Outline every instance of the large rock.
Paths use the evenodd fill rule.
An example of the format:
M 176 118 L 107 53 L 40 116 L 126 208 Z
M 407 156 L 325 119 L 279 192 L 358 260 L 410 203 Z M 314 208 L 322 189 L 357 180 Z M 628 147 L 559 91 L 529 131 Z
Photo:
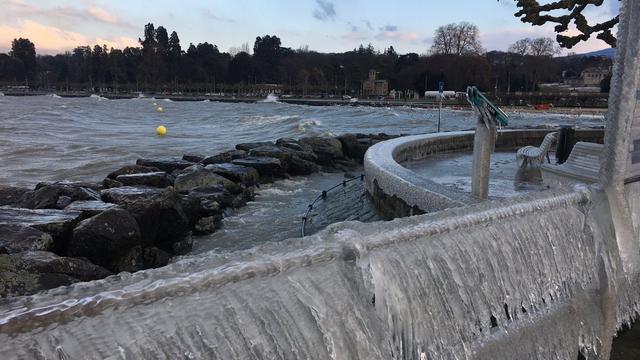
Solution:
M 32 250 L 43 250 L 45 251 L 51 249 L 53 245 L 53 239 L 50 234 L 38 230 L 29 226 L 14 224 L 5 224 L 0 226 L 0 253 L 7 253 L 9 254 Z
M 107 175 L 107 178 L 115 180 L 118 176 L 125 175 L 137 174 L 146 173 L 151 173 L 160 171 L 157 167 L 153 167 L 138 165 L 128 165 L 114 171 Z
M 147 198 L 154 197 L 162 193 L 164 189 L 149 187 L 145 187 L 141 186 L 137 187 L 125 186 L 107 189 L 101 191 L 101 196 L 104 202 L 126 206 L 137 200 Z
M 329 166 L 334 159 L 340 159 L 344 157 L 342 146 L 342 143 L 338 139 L 321 137 L 307 137 L 299 139 L 299 143 L 304 147 L 309 148 L 318 156 L 318 163 Z
M 363 163 L 364 155 L 368 149 L 370 147 L 378 142 L 390 139 L 395 137 L 382 133 L 380 134 L 373 134 L 369 135 L 361 134 L 345 134 L 338 137 L 338 140 L 342 143 L 344 155 L 355 160 L 359 163 Z
M 222 153 L 204 158 L 200 162 L 205 165 L 213 164 L 226 163 L 230 162 L 233 160 L 246 157 L 246 151 L 242 150 L 231 150 Z
M 77 184 L 63 183 L 54 183 L 50 184 L 39 184 L 35 190 L 25 194 L 21 199 L 17 207 L 33 209 L 60 209 L 65 207 L 73 201 L 84 200 L 100 200 L 100 194 L 95 189 Z
M 276 145 L 280 147 L 283 147 L 298 151 L 305 151 L 305 149 L 299 144 L 297 140 L 290 138 L 281 138 L 276 141 Z
M 31 190 L 24 188 L 8 186 L 0 186 L 0 206 L 4 206 L 8 205 L 13 206 L 19 203 L 24 195 L 30 192 Z
M 202 161 L 205 157 L 205 156 L 198 154 L 183 154 L 182 160 L 188 161 L 194 163 L 198 163 Z
M 73 202 L 64 209 L 66 210 L 77 211 L 81 212 L 82 219 L 86 219 L 90 217 L 94 216 L 107 210 L 116 209 L 120 207 L 117 205 L 112 203 L 108 203 L 98 200 L 88 200 L 84 201 L 77 201 Z
M 109 271 L 86 260 L 66 257 L 61 257 L 49 252 L 39 251 L 29 251 L 16 254 L 8 254 L 0 255 L 0 297 L 28 295 L 41 291 L 82 281 L 99 280 L 112 274 Z
M 165 172 L 160 171 L 156 172 L 121 175 L 116 177 L 116 181 L 117 181 L 126 186 L 134 186 L 138 185 L 164 188 L 165 187 L 172 186 L 174 181 L 173 177 Z
M 191 198 L 196 198 L 200 200 L 200 213 L 202 217 L 204 217 L 221 214 L 223 207 L 232 207 L 234 195 L 225 190 L 223 186 L 218 185 L 216 186 L 211 186 L 203 188 L 196 188 L 187 195 Z
M 185 239 L 189 233 L 190 229 L 190 221 L 182 206 L 182 197 L 173 188 L 167 188 L 156 194 L 147 194 L 148 196 L 140 197 L 124 201 L 120 204 L 135 217 L 140 228 L 142 239 L 142 246 L 147 247 L 156 246 L 166 251 L 171 251 L 171 247 L 173 243 L 181 241 Z
M 319 170 L 318 166 L 313 162 L 302 159 L 295 156 L 288 160 L 287 172 L 292 175 L 308 175 L 316 172 Z
M 232 193 L 236 194 L 242 191 L 241 187 L 232 181 L 209 170 L 199 165 L 195 165 L 180 172 L 176 177 L 174 184 L 174 188 L 181 193 L 187 193 L 196 188 L 203 187 L 207 187 L 212 185 L 221 184 Z
M 54 241 L 52 250 L 55 252 L 62 252 L 66 246 L 68 240 L 74 227 L 80 219 L 81 213 L 76 211 L 45 209 L 47 210 L 32 210 L 28 209 L 0 207 L 0 225 L 18 225 L 32 227 L 51 235 Z
M 251 167 L 243 166 L 231 163 L 223 163 L 219 164 L 215 164 L 207 165 L 205 168 L 236 183 L 241 183 L 247 186 L 252 186 L 258 184 L 259 175 L 257 170 Z
M 257 170 L 262 179 L 267 181 L 271 181 L 275 178 L 280 178 L 284 176 L 285 171 L 280 160 L 276 158 L 268 157 L 248 157 L 246 158 L 233 160 L 232 164 L 244 166 L 253 168 Z
M 95 216 L 80 222 L 75 228 L 67 249 L 67 255 L 75 257 L 85 257 L 94 263 L 116 272 L 122 270 L 113 264 L 131 249 L 140 244 L 141 240 L 140 230 L 135 218 L 128 212 L 122 209 L 111 209 L 103 212 Z
M 114 264 L 114 268 L 118 268 L 118 272 L 126 271 L 127 272 L 133 272 L 153 268 L 161 267 L 167 265 L 170 259 L 170 254 L 163 250 L 155 247 L 145 248 L 137 246 L 131 249 Z
M 276 144 L 273 142 L 267 141 L 269 142 L 260 142 L 244 143 L 238 144 L 235 146 L 237 150 L 241 150 L 248 151 L 255 148 L 263 146 L 272 146 Z
M 171 173 L 176 170 L 181 170 L 193 165 L 193 163 L 185 160 L 179 159 L 154 160 L 152 159 L 138 159 L 135 164 L 150 167 L 154 167 L 167 173 Z

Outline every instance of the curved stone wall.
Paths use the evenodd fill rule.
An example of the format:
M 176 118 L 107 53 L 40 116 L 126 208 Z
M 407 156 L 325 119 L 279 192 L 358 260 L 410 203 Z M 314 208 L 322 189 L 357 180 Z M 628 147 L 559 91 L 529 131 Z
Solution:
M 438 153 L 472 151 L 474 131 L 460 131 L 458 132 L 437 133 L 409 136 L 388 140 L 372 146 L 365 155 L 364 162 L 367 189 L 377 210 L 386 218 L 394 218 L 432 212 L 476 202 L 468 193 L 457 192 L 423 177 L 401 165 L 407 161 L 421 160 Z M 513 150 L 526 145 L 540 145 L 544 136 L 553 129 L 513 129 L 515 130 L 500 130 L 496 143 L 496 150 Z M 578 129 L 575 135 L 576 141 L 603 142 L 603 129 Z

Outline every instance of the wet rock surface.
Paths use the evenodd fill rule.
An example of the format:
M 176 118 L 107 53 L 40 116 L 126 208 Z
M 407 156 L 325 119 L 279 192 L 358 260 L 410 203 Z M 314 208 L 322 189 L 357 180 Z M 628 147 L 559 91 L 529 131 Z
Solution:
M 138 159 L 135 165 L 139 165 L 147 167 L 154 167 L 165 172 L 170 173 L 176 170 L 181 170 L 193 165 L 194 163 L 181 159 L 168 159 L 164 160 L 142 159 Z
M 120 208 L 117 204 L 107 203 L 100 200 L 87 200 L 85 201 L 77 201 L 73 202 L 66 207 L 65 206 L 65 210 L 77 211 L 81 212 L 82 220 L 99 214 L 107 210 Z
M 180 159 L 138 159 L 136 164 L 124 166 L 108 174 L 100 184 L 73 182 L 40 183 L 34 189 L 0 186 L 0 296 L 23 295 L 75 282 L 97 279 L 122 271 L 130 272 L 167 265 L 172 256 L 190 253 L 193 245 L 192 234 L 208 234 L 218 230 L 225 215 L 253 200 L 259 184 L 298 175 L 307 175 L 320 171 L 350 170 L 356 166 L 369 146 L 384 139 L 386 135 L 347 134 L 338 138 L 316 137 L 238 144 L 235 149 L 212 155 L 186 154 Z
M 74 283 L 80 281 L 87 281 L 99 279 L 109 276 L 111 272 L 84 259 L 66 257 L 62 257 L 50 252 L 40 251 L 28 251 L 15 254 L 0 254 L 0 297 L 26 295 L 49 289 Z
M 140 229 L 134 217 L 128 212 L 122 209 L 110 209 L 88 219 L 82 221 L 74 228 L 73 233 L 68 245 L 67 254 L 74 257 L 83 257 L 88 259 L 95 264 L 102 266 L 114 272 L 125 271 L 131 270 L 114 265 L 122 255 L 126 254 L 133 247 L 140 245 L 141 239 Z
M 8 186 L 0 186 L 0 206 L 15 205 L 19 203 L 21 199 L 25 194 L 30 192 L 31 190 L 24 188 Z
M 5 224 L 0 226 L 0 254 L 10 254 L 33 250 L 48 250 L 52 248 L 53 244 L 53 238 L 49 234 L 29 226 L 14 224 Z
M 247 186 L 252 186 L 257 184 L 259 180 L 259 175 L 256 169 L 249 167 L 235 164 L 231 163 L 221 163 L 219 164 L 215 164 L 207 165 L 205 168 L 236 183 L 241 183 Z
M 164 188 L 165 187 L 172 186 L 174 182 L 174 178 L 170 175 L 164 172 L 149 172 L 147 173 L 129 174 L 117 176 L 115 180 L 120 183 L 126 186 L 133 186 L 138 185 L 156 187 Z
M 215 155 L 206 157 L 199 162 L 205 165 L 212 164 L 227 163 L 233 160 L 242 158 L 247 156 L 247 152 L 243 150 L 239 150 L 235 149 L 237 150 L 232 150 L 228 151 Z

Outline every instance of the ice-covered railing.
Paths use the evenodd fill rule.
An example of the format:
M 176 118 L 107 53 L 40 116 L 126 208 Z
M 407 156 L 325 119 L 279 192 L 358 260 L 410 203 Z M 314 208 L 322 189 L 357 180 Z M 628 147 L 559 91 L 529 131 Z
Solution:
M 619 309 L 629 309 L 626 287 L 619 285 L 620 264 L 605 203 L 592 201 L 601 194 L 582 189 L 568 192 L 551 192 L 448 210 L 440 213 L 371 224 L 339 223 L 313 236 L 264 246 L 225 257 L 210 254 L 184 259 L 167 267 L 51 291 L 30 297 L 3 301 L 0 316 L 0 358 L 36 358 L 41 354 L 75 358 L 285 358 L 384 359 L 461 358 L 575 358 L 580 350 L 586 355 L 606 352 L 616 323 L 627 318 L 629 312 L 617 311 L 616 298 L 626 300 Z

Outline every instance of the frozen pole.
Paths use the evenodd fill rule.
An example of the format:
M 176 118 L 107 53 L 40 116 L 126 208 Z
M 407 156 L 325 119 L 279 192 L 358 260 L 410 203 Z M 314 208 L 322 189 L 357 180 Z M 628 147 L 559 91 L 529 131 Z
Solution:
M 490 173 L 491 155 L 495 147 L 495 142 L 497 135 L 497 125 L 507 125 L 507 116 L 498 108 L 490 102 L 474 87 L 468 87 L 467 92 L 468 100 L 471 104 L 477 116 L 476 129 L 474 139 L 472 170 L 472 195 L 479 199 L 486 199 L 488 196 L 488 189 Z
M 495 132 L 495 127 L 492 129 L 488 128 L 479 115 L 476 125 L 473 150 L 472 175 L 472 195 L 479 199 L 486 199 L 488 196 L 488 190 L 490 171 L 491 155 L 494 149 L 495 143 L 495 136 L 491 133 Z

